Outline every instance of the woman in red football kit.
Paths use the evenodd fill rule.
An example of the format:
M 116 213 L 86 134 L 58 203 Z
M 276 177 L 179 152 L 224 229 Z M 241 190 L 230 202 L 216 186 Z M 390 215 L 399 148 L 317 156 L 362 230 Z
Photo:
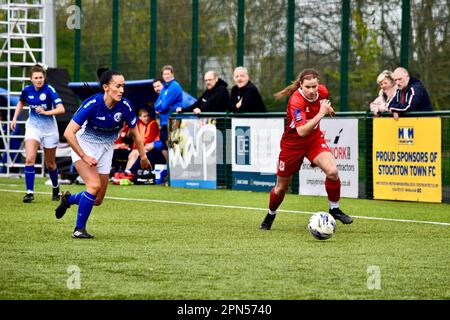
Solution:
M 341 185 L 339 174 L 335 161 L 320 129 L 320 121 L 325 115 L 334 116 L 334 111 L 328 98 L 328 91 L 326 87 L 319 83 L 319 73 L 313 69 L 305 69 L 300 74 L 295 82 L 281 91 L 275 94 L 275 98 L 282 98 L 290 96 L 287 107 L 286 127 L 280 143 L 281 150 L 279 156 L 277 168 L 277 179 L 275 187 L 270 192 L 269 210 L 260 228 L 269 231 L 276 216 L 276 211 L 282 202 L 292 179 L 292 175 L 299 170 L 305 156 L 314 166 L 318 166 L 326 174 L 325 187 L 329 201 L 329 212 L 336 219 L 345 224 L 350 224 L 354 220 L 339 209 L 340 189 Z

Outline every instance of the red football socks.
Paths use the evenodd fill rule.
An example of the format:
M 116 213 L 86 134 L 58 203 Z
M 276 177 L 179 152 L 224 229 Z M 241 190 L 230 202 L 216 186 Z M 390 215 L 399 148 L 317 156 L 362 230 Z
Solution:
M 282 196 L 275 194 L 274 189 L 273 187 L 270 193 L 270 197 L 269 208 L 271 211 L 276 211 L 282 202 L 284 198 L 284 193 Z
M 329 201 L 334 202 L 338 202 L 340 198 L 340 194 L 341 184 L 339 177 L 336 181 L 329 180 L 331 179 L 326 178 L 325 183 L 325 188 L 328 195 L 328 197 Z

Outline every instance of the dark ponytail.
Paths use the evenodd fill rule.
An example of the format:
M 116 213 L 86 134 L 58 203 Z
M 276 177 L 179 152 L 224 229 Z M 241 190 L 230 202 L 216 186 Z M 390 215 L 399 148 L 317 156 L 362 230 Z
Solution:
M 113 76 L 118 75 L 123 76 L 123 74 L 119 72 L 112 70 L 107 70 L 102 73 L 100 77 L 100 86 L 103 90 L 103 85 L 107 85 L 111 81 Z

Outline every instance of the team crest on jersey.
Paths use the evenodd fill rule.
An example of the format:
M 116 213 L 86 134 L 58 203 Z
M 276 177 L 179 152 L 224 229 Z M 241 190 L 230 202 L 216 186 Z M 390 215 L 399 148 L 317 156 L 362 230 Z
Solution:
M 306 108 L 306 112 L 310 112 L 310 110 L 308 106 Z
M 301 112 L 300 109 L 295 109 L 294 112 L 295 121 L 297 122 L 302 120 Z
M 285 165 L 284 161 L 279 160 L 279 162 L 278 167 L 280 171 L 285 171 Z
M 47 94 L 44 93 L 40 94 L 39 98 L 42 102 L 43 101 L 46 99 L 46 95 Z
M 122 118 L 122 113 L 118 112 L 114 114 L 114 119 L 116 122 L 120 122 Z

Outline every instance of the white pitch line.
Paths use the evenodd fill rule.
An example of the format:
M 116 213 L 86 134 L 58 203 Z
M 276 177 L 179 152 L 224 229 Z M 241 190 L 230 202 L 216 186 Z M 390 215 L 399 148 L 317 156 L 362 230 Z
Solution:
M 188 202 L 186 202 L 167 200 L 148 199 L 130 198 L 118 197 L 106 196 L 105 199 L 117 200 L 124 201 L 143 202 L 162 203 L 166 204 L 187 205 L 191 206 L 212 207 L 232 209 L 249 210 L 256 211 L 267 211 L 267 208 L 263 208 L 251 207 L 228 205 Z M 437 225 L 450 226 L 450 223 L 442 222 L 429 221 L 413 220 L 402 219 L 388 218 L 378 217 L 358 216 L 350 215 L 354 218 L 370 220 L 376 220 L 397 222 L 416 223 Z M 310 215 L 315 212 L 302 211 L 294 210 L 287 210 L 279 209 L 278 212 L 291 213 L 302 214 L 306 214 Z M 22 193 L 25 191 L 14 190 L 0 189 L 0 192 L 5 192 Z M 52 193 L 48 192 L 34 192 L 37 194 L 43 194 L 48 195 Z

